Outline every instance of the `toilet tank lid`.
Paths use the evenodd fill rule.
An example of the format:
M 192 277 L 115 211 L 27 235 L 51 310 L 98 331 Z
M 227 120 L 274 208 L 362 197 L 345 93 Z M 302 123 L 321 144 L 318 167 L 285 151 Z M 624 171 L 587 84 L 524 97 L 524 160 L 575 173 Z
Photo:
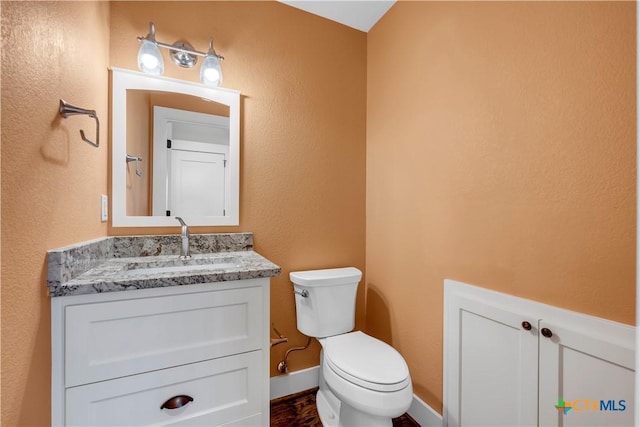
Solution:
M 362 272 L 358 269 L 354 267 L 346 267 L 344 268 L 325 269 L 291 272 L 290 275 L 290 280 L 295 284 L 306 286 L 326 286 L 358 283 L 362 276 Z

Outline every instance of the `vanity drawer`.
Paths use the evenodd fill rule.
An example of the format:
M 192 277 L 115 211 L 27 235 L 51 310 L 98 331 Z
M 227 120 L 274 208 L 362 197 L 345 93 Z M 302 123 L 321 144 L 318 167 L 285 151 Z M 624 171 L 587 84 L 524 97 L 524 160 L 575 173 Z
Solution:
M 261 388 L 249 386 L 260 382 L 262 350 L 246 353 L 108 381 L 71 388 L 66 390 L 66 425 L 89 426 L 207 425 L 261 425 L 260 413 L 263 398 Z M 163 402 L 180 395 L 190 396 L 193 400 L 179 409 L 161 409 Z
M 126 376 L 258 349 L 262 347 L 263 317 L 262 290 L 259 286 L 236 289 L 112 301 L 88 304 L 65 306 L 65 387 L 69 387 Z

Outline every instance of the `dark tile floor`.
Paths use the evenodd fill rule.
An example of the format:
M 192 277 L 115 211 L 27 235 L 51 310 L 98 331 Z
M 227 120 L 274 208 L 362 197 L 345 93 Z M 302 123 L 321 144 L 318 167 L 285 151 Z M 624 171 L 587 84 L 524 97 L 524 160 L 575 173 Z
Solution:
M 318 416 L 315 403 L 315 395 L 317 388 L 295 394 L 277 399 L 271 400 L 271 427 L 323 427 Z M 400 417 L 393 419 L 393 427 L 421 427 L 407 413 Z

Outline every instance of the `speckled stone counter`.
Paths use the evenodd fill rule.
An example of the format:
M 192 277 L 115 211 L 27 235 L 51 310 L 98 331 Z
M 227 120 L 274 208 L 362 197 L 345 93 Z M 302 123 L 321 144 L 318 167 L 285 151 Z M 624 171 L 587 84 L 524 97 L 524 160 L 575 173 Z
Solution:
M 144 236 L 121 236 L 99 239 L 48 251 L 48 284 L 50 296 L 54 297 L 194 284 L 279 276 L 281 268 L 253 251 L 253 233 L 231 233 L 227 234 L 198 234 L 190 236 L 191 259 L 183 261 L 178 258 L 181 242 L 179 235 Z

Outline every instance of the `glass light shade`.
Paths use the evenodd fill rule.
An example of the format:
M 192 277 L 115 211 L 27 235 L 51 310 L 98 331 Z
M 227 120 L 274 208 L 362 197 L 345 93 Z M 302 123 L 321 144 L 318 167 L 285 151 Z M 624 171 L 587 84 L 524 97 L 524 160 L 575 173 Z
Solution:
M 202 83 L 207 85 L 219 87 L 222 83 L 222 74 L 219 59 L 215 55 L 211 54 L 207 54 L 202 64 L 200 71 L 200 79 Z
M 138 53 L 138 66 L 140 70 L 146 73 L 154 75 L 161 75 L 164 71 L 164 65 L 162 56 L 158 47 L 156 44 L 148 40 L 143 40 Z

